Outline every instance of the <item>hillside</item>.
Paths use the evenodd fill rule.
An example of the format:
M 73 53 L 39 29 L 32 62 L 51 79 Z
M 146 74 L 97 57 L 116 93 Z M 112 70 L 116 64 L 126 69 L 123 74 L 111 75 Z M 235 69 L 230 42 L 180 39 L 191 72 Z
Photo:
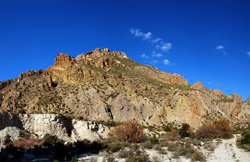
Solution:
M 151 66 L 140 64 L 128 58 L 126 54 L 122 52 L 111 52 L 106 48 L 102 50 L 98 48 L 93 51 L 79 55 L 75 58 L 63 53 L 59 53 L 56 57 L 54 65 L 49 67 L 45 70 L 28 71 L 23 73 L 17 78 L 0 82 L 0 110 L 4 112 L 35 114 L 41 113 L 45 114 L 52 113 L 60 113 L 91 120 L 104 121 L 126 121 L 132 119 L 138 120 L 141 124 L 151 126 L 162 126 L 171 123 L 178 125 L 183 122 L 188 123 L 194 128 L 198 128 L 202 123 L 211 121 L 220 118 L 224 118 L 233 123 L 242 123 L 250 120 L 250 96 L 245 103 L 241 96 L 234 94 L 227 96 L 220 90 L 212 90 L 205 87 L 199 81 L 193 85 L 189 85 L 187 80 L 178 74 L 172 74 L 167 72 L 163 72 Z

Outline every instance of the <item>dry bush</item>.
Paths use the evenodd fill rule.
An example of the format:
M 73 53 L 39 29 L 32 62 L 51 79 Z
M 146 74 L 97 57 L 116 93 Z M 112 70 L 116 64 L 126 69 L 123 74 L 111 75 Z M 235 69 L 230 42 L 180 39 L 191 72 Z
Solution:
M 129 154 L 127 153 L 129 152 L 123 149 L 121 149 L 117 155 L 119 158 L 127 158 Z
M 201 126 L 198 130 L 196 134 L 196 137 L 201 138 L 228 138 L 232 137 L 232 130 L 229 124 L 226 120 L 222 119 L 218 120 L 217 120 L 212 124 L 205 124 Z
M 173 143 L 169 143 L 168 147 L 168 151 L 177 151 L 178 147 L 178 145 L 177 144 L 172 142 Z
M 147 141 L 143 143 L 142 142 L 142 147 L 148 149 L 152 149 L 153 147 L 153 145 L 151 141 Z
M 13 147 L 14 146 L 18 148 L 23 147 L 21 148 L 26 148 L 26 149 L 34 147 L 34 146 L 39 144 L 40 141 L 32 138 L 31 139 L 27 139 L 21 138 L 23 139 L 13 141 L 12 145 L 13 143 Z
M 129 121 L 125 122 L 121 125 L 112 130 L 109 134 L 109 136 L 117 139 L 121 141 L 123 141 L 135 143 L 142 142 L 146 140 L 146 134 L 144 132 L 144 128 L 137 123 L 139 122 L 133 121 Z
M 169 145 L 168 140 L 164 139 L 160 139 L 162 140 L 159 140 L 160 146 L 163 147 L 167 147 Z
M 175 141 L 180 138 L 180 137 L 178 133 L 175 129 L 171 128 L 170 130 L 172 131 L 166 133 L 166 135 L 165 133 L 163 137 L 168 141 Z

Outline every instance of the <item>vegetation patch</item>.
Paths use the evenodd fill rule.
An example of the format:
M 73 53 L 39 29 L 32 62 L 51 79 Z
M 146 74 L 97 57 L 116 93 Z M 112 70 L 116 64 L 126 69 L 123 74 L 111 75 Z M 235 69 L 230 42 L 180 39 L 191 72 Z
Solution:
M 229 99 L 225 98 L 224 99 L 214 100 L 213 101 L 217 103 L 224 103 L 229 102 L 233 102 L 233 99 Z
M 129 121 L 125 122 L 121 125 L 110 131 L 109 136 L 117 139 L 121 141 L 124 141 L 134 143 L 142 142 L 146 140 L 147 138 L 146 134 L 144 132 L 144 128 L 140 125 L 139 125 L 137 121 Z
M 196 137 L 199 138 L 231 138 L 233 133 L 232 129 L 229 124 L 225 119 L 219 119 L 221 120 L 217 120 L 212 124 L 204 124 L 197 130 Z
M 241 136 L 242 137 L 238 139 L 237 142 L 237 146 L 240 148 L 242 148 L 248 151 L 250 151 L 250 124 L 248 124 L 248 126 L 243 132 L 242 130 Z

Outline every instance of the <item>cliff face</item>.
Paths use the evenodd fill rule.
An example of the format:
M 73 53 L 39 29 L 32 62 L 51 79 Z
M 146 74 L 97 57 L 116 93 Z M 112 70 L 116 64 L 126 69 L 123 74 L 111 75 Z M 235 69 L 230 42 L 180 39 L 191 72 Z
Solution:
M 73 119 L 74 120 L 69 119 L 57 114 L 22 114 L 0 113 L 0 144 L 4 142 L 4 138 L 8 133 L 13 141 L 21 138 L 18 132 L 23 131 L 27 132 L 37 139 L 41 139 L 43 137 L 47 134 L 54 135 L 63 140 L 68 142 L 79 141 L 86 139 L 93 141 L 99 140 L 106 137 L 108 132 L 109 132 L 109 128 L 103 125 L 94 122 L 84 121 Z
M 145 125 L 160 126 L 170 122 L 179 123 L 184 122 L 189 123 L 192 127 L 197 128 L 204 122 L 223 117 L 234 123 L 250 120 L 250 98 L 245 103 L 241 97 L 235 94 L 227 96 L 220 90 L 211 90 L 204 87 L 200 81 L 189 87 L 187 80 L 178 74 L 172 74 L 160 71 L 154 67 L 140 64 L 131 60 L 122 52 L 110 52 L 107 48 L 103 50 L 97 48 L 94 51 L 79 55 L 75 59 L 66 54 L 61 53 L 57 55 L 54 65 L 49 67 L 44 71 L 38 70 L 35 72 L 31 71 L 24 73 L 18 78 L 0 83 L 0 98 L 1 110 L 14 112 L 39 113 L 43 113 L 60 112 L 66 114 L 72 114 L 93 120 L 105 120 L 124 121 L 134 119 Z

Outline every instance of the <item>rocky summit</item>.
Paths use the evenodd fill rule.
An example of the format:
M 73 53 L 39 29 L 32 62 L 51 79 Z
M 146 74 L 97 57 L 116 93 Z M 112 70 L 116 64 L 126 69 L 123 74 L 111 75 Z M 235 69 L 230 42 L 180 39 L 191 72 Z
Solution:
M 246 102 L 238 94 L 232 94 L 227 96 L 220 90 L 212 90 L 205 87 L 199 81 L 193 85 L 189 85 L 187 80 L 179 74 L 172 74 L 167 72 L 163 72 L 149 65 L 143 65 L 132 60 L 124 53 L 115 51 L 111 52 L 108 48 L 102 49 L 97 48 L 91 52 L 83 53 L 77 56 L 76 59 L 68 54 L 58 53 L 55 59 L 54 65 L 49 67 L 45 70 L 28 71 L 23 73 L 17 78 L 0 82 L 0 108 L 2 112 L 22 113 L 31 114 L 46 114 L 57 113 L 79 117 L 90 120 L 103 121 L 125 121 L 135 119 L 141 124 L 149 126 L 163 126 L 168 123 L 172 123 L 177 125 L 181 123 L 189 123 L 193 128 L 197 128 L 206 122 L 212 121 L 215 119 L 224 118 L 232 123 L 242 123 L 250 120 L 250 96 Z

